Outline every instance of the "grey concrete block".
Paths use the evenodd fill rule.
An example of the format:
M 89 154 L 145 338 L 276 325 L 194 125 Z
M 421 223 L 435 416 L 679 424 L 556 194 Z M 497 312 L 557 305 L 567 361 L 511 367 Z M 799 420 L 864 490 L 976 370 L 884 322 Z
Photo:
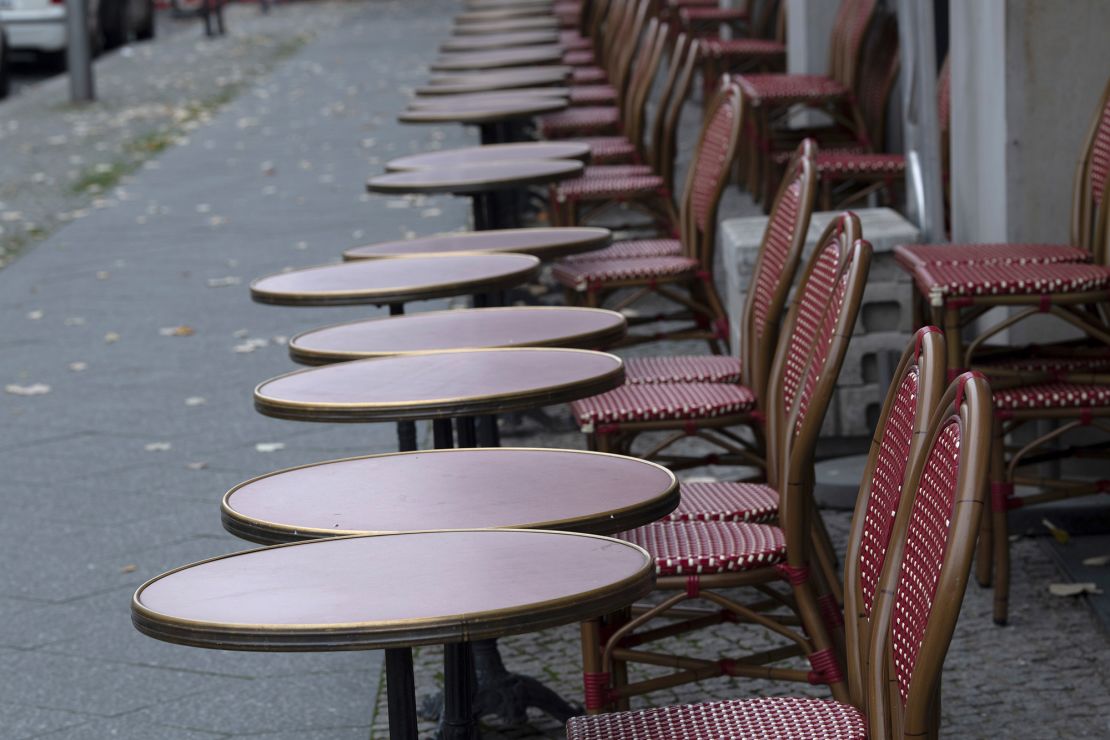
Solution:
M 861 333 L 853 336 L 849 343 L 838 381 L 840 388 L 846 388 L 868 384 L 886 383 L 889 379 L 882 376 L 892 373 L 909 340 L 909 335 L 898 332 L 880 332 L 871 334 Z M 888 363 L 889 367 L 884 367 L 884 361 Z
M 883 399 L 877 384 L 866 384 L 860 386 L 838 387 L 834 394 L 834 405 L 837 410 L 837 428 L 835 433 L 841 436 L 869 436 L 874 433 L 882 406 Z

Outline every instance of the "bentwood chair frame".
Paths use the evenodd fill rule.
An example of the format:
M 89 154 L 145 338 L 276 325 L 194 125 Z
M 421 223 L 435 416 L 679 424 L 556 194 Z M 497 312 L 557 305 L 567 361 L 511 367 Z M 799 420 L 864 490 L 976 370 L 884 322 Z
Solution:
M 717 417 L 663 421 L 622 421 L 617 424 L 598 424 L 590 433 L 590 447 L 600 450 L 618 451 L 654 460 L 674 469 L 697 467 L 717 459 L 767 469 L 765 442 L 768 415 L 767 402 L 768 384 L 783 322 L 783 313 L 806 241 L 815 198 L 814 147 L 808 140 L 801 145 L 776 197 L 760 247 L 741 315 L 739 358 L 742 383 L 753 392 L 755 399 L 754 410 Z M 724 453 L 695 457 L 667 453 L 668 448 L 690 436 L 696 436 Z M 860 236 L 859 219 L 850 214 L 832 224 L 818 243 L 823 243 L 837 227 L 849 244 Z M 632 446 L 642 433 L 667 430 L 671 434 L 645 451 L 633 453 Z M 729 428 L 747 425 L 753 432 L 749 440 Z
M 727 342 L 727 317 L 712 278 L 713 259 L 717 224 L 716 214 L 736 150 L 742 115 L 740 96 L 730 84 L 719 96 L 707 115 L 686 180 L 678 217 L 679 235 L 685 257 L 699 263 L 692 275 L 689 270 L 676 275 L 628 276 L 581 283 L 566 291 L 568 303 L 601 308 L 616 292 L 630 289 L 631 293 L 615 304 L 615 310 L 625 309 L 650 294 L 655 294 L 682 308 L 678 312 L 637 322 L 634 318 L 629 324 L 668 321 L 691 322 L 688 326 L 651 335 L 631 334 L 623 341 L 624 345 L 667 339 L 705 339 L 714 353 L 720 353 L 722 342 Z M 700 157 L 709 143 L 707 136 L 721 115 L 728 115 L 725 146 L 719 153 L 718 176 L 710 178 L 699 172 Z M 607 261 L 575 260 L 574 266 L 601 265 Z M 685 288 L 688 296 L 672 288 Z M 632 260 L 612 260 L 624 263 Z
M 722 572 L 681 572 L 657 576 L 656 587 L 674 594 L 629 620 L 626 614 L 615 615 L 603 626 L 598 620 L 583 625 L 587 710 L 595 712 L 612 703 L 623 705 L 629 696 L 722 675 L 828 684 L 837 700 L 847 701 L 849 696 L 832 632 L 838 629 L 833 613 L 838 609 L 821 566 L 812 569 L 816 510 L 811 492 L 813 455 L 818 433 L 853 331 L 869 269 L 871 248 L 864 240 L 846 241 L 844 232 L 832 232 L 823 239 L 808 266 L 785 326 L 796 327 L 801 319 L 814 324 L 806 334 L 826 341 L 810 341 L 800 333 L 782 337 L 772 374 L 770 435 L 783 449 L 771 455 L 781 493 L 779 519 L 786 554 L 774 565 Z M 705 659 L 670 655 L 637 649 L 648 642 L 717 625 L 728 620 L 761 625 L 791 643 L 737 659 Z M 675 672 L 633 684 L 626 683 L 628 661 L 678 668 Z M 749 586 L 759 593 L 758 601 L 743 603 L 720 593 L 720 589 Z M 806 656 L 813 668 L 809 671 L 767 665 L 798 655 Z M 680 606 L 696 598 L 709 601 L 720 609 L 706 614 Z M 677 622 L 646 630 L 649 621 L 669 614 L 681 615 Z M 767 536 L 764 525 L 735 523 L 730 526 L 754 531 L 757 539 Z M 667 522 L 650 527 L 698 527 L 698 522 Z M 621 536 L 633 542 L 644 538 L 632 532 Z M 774 584 L 790 585 L 788 594 L 772 588 Z M 787 614 L 770 613 L 785 606 Z

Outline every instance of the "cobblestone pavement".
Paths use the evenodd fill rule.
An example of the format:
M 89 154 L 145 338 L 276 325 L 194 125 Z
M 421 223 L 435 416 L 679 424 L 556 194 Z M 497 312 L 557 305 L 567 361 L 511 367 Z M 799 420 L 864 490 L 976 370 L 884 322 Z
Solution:
M 475 135 L 456 127 L 402 127 L 393 121 L 408 88 L 419 83 L 457 4 L 444 0 L 281 5 L 269 16 L 232 8 L 232 39 L 211 43 L 181 34 L 154 46 L 100 61 L 102 91 L 117 107 L 70 111 L 56 81 L 0 105 L 0 213 L 18 211 L 0 224 L 26 232 L 28 221 L 52 232 L 0 274 L 0 463 L 4 516 L 0 521 L 0 662 L 0 735 L 6 738 L 347 738 L 386 737 L 380 654 L 276 655 L 207 651 L 166 645 L 139 635 L 129 624 L 128 598 L 142 580 L 184 563 L 245 547 L 218 527 L 218 497 L 240 480 L 282 467 L 395 447 L 390 425 L 312 425 L 262 418 L 250 409 L 249 390 L 261 379 L 290 370 L 283 339 L 303 329 L 381 312 L 355 309 L 286 310 L 249 303 L 245 285 L 251 278 L 292 266 L 329 261 L 355 243 L 465 227 L 466 203 L 452 199 L 377 198 L 362 194 L 362 181 L 392 155 L 475 142 Z M 971 585 L 945 673 L 944 735 L 966 737 L 1107 737 L 1110 651 L 1082 601 L 1049 597 L 1046 584 L 1060 577 L 1038 539 L 1016 541 L 1012 625 L 1000 630 L 989 621 L 990 592 Z M 508 667 L 541 678 L 572 701 L 581 695 L 577 629 L 572 626 L 502 641 Z M 129 144 L 152 132 L 169 132 L 149 162 L 95 194 L 71 190 L 88 166 L 116 163 Z M 651 695 L 652 704 L 769 693 L 824 693 L 815 687 L 719 679 Z M 506 443 L 580 447 L 583 442 L 562 409 L 554 409 L 542 434 L 534 419 L 524 419 Z M 681 648 L 709 653 L 766 639 L 753 630 L 730 626 L 685 640 Z M 562 729 L 541 716 L 521 728 L 487 728 L 487 738 L 559 737 Z M 440 652 L 428 648 L 417 653 L 417 690 L 431 693 L 440 679 Z M 175 124 L 189 100 L 211 101 L 193 118 Z M 841 543 L 848 517 L 828 512 L 833 537 Z M 730 191 L 723 215 L 742 215 L 742 200 Z M 695 344 L 638 351 L 701 351 Z

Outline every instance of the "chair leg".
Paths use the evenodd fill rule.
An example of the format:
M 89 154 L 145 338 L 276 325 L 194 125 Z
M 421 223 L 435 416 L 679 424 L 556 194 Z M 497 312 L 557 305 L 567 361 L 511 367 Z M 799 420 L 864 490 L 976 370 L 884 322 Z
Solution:
M 613 657 L 611 671 L 611 684 L 615 690 L 628 685 L 628 675 L 627 662 Z M 609 617 L 611 621 L 610 628 L 615 631 L 631 619 L 631 608 L 626 608 Z M 617 700 L 616 707 L 617 711 L 627 711 L 631 708 L 629 696 L 622 696 Z
M 591 681 L 599 680 L 591 677 L 601 673 L 601 660 L 600 623 L 598 619 L 593 619 L 580 624 L 583 669 L 585 684 L 584 689 L 585 699 L 584 704 L 587 714 L 593 715 L 601 712 L 603 708 L 602 702 L 592 695 L 598 689 L 591 685 Z M 602 689 L 608 689 L 607 685 Z
M 992 482 L 991 509 L 993 547 L 994 555 L 994 584 L 993 619 L 996 624 L 1003 625 L 1007 624 L 1010 569 L 1010 560 L 1007 513 L 1008 509 L 1006 492 L 1009 481 L 1004 469 L 1003 449 L 1004 435 L 1001 425 L 996 423 L 992 446 L 990 478 Z
M 976 553 L 975 577 L 978 584 L 982 587 L 986 588 L 991 586 L 993 570 L 993 542 L 992 513 L 984 512 L 980 519 L 980 527 Z

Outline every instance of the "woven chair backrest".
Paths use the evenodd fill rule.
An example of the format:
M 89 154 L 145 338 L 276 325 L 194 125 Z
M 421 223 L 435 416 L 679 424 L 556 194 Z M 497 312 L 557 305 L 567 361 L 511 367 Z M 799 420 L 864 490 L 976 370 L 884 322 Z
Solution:
M 622 98 L 628 86 L 633 59 L 636 53 L 648 16 L 648 7 L 651 0 L 638 0 L 627 3 L 627 10 L 624 10 L 622 23 L 618 26 L 614 43 L 615 51 L 609 71 L 609 77 L 617 93 L 618 99 Z
M 884 145 L 886 117 L 890 96 L 899 73 L 900 53 L 897 19 L 892 12 L 876 11 L 876 16 L 867 34 L 861 58 L 861 67 L 855 92 L 868 143 L 876 151 L 887 151 Z
M 935 708 L 942 666 L 962 603 L 982 513 L 989 458 L 992 419 L 991 392 L 985 378 L 965 372 L 948 387 L 930 421 L 924 447 L 911 463 L 873 610 L 873 636 L 870 653 L 868 714 L 872 737 L 904 737 L 935 736 Z
M 651 128 L 650 142 L 644 158 L 662 178 L 668 191 L 673 191 L 678 127 L 684 105 L 690 90 L 700 48 L 698 42 L 680 33 L 676 38 L 672 49 L 667 75 L 654 116 Z
M 1092 252 L 1097 263 L 1110 264 L 1110 257 L 1107 253 L 1107 223 L 1110 204 L 1105 196 L 1110 184 L 1110 81 L 1107 82 L 1101 97 L 1088 133 L 1083 152 L 1076 171 L 1073 199 L 1072 238 L 1073 243 Z
M 877 0 L 842 0 L 835 19 L 830 41 L 830 55 L 829 76 L 854 91 L 861 58 L 862 47 L 866 32 L 877 5 Z
M 767 389 L 764 411 L 767 425 L 768 479 L 780 489 L 796 477 L 793 458 L 799 457 L 797 468 L 803 471 L 798 443 L 815 442 L 816 432 L 810 428 L 814 421 L 819 428 L 829 400 L 823 393 L 828 377 L 835 381 L 859 307 L 860 298 L 870 263 L 871 246 L 860 239 L 860 221 L 853 213 L 844 213 L 827 226 L 806 262 L 794 290 L 791 304 L 779 335 Z M 779 511 L 785 511 L 787 503 L 784 495 Z M 783 515 L 783 527 L 790 533 Z
M 944 390 L 945 364 L 945 347 L 942 334 L 934 327 L 924 327 L 918 330 L 903 354 L 890 385 L 872 442 L 853 516 L 845 559 L 844 586 L 844 609 L 848 682 L 852 704 L 865 709 L 867 664 L 872 610 L 909 464 L 923 446 L 928 424 Z
M 752 0 L 749 4 L 751 16 L 751 37 L 785 42 L 785 17 L 786 3 L 781 0 Z
M 646 118 L 646 102 L 664 53 L 669 32 L 667 26 L 659 23 L 657 19 L 651 17 L 646 26 L 643 39 L 633 61 L 633 65 L 626 94 L 621 102 L 621 117 L 625 124 L 624 134 L 642 151 L 644 133 Z
M 816 168 L 813 164 L 817 146 L 808 138 L 799 146 L 787 168 L 787 174 L 773 203 L 747 291 L 740 326 L 742 377 L 763 405 L 771 361 L 778 339 L 783 310 L 806 240 L 815 197 Z
M 739 138 L 742 113 L 740 92 L 736 85 L 725 79 L 721 89 L 707 110 L 697 144 L 688 169 L 679 216 L 679 230 L 685 253 L 701 262 L 702 270 L 712 271 L 712 249 L 716 234 L 716 211 L 729 174 Z

